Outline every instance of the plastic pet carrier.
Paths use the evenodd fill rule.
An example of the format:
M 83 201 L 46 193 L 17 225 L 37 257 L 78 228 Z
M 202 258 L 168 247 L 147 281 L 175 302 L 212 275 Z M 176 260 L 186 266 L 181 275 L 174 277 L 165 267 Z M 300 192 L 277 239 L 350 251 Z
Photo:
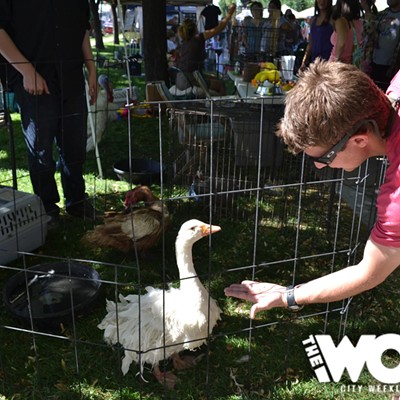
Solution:
M 40 198 L 35 195 L 15 190 L 11 188 L 3 187 L 0 190 L 0 264 L 5 264 L 19 257 L 19 252 L 29 252 L 41 246 L 45 241 L 47 230 L 47 225 L 50 219 L 46 214 Z

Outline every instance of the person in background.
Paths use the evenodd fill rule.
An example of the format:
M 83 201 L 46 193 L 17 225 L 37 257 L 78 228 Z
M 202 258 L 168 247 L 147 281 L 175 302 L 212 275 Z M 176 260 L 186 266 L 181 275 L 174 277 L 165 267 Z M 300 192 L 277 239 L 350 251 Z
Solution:
M 213 4 L 212 0 L 211 0 L 207 6 L 202 10 L 200 15 L 205 18 L 204 29 L 205 30 L 210 30 L 214 28 L 218 25 L 219 21 L 218 20 L 220 14 L 221 16 L 221 11 L 219 7 Z
M 288 22 L 291 26 L 293 30 L 288 30 L 285 35 L 285 47 L 286 53 L 290 54 L 294 54 L 296 52 L 298 44 L 300 40 L 301 36 L 300 29 L 300 25 L 297 21 L 295 16 L 291 10 L 292 9 L 287 9 L 285 13 L 285 17 Z
M 175 51 L 177 47 L 176 40 L 176 35 L 174 31 L 170 29 L 167 32 L 167 52 L 171 54 Z
M 283 14 L 281 10 L 281 4 L 280 0 L 270 0 L 268 7 L 269 16 L 266 20 L 265 27 L 268 29 L 263 37 L 261 47 L 263 52 L 273 57 L 287 54 L 285 43 L 285 39 L 287 34 L 291 34 L 293 31 L 293 27 L 288 21 Z M 278 36 L 275 35 L 274 29 L 278 29 Z
M 358 47 L 362 48 L 362 20 L 360 19 L 362 12 L 359 0 L 338 0 L 333 10 L 332 16 L 334 31 L 331 36 L 331 42 L 333 46 L 329 60 L 332 61 L 341 61 L 347 63 L 353 63 L 353 53 L 355 40 L 357 41 Z
M 82 67 L 86 65 L 90 100 L 93 105 L 97 97 L 97 87 L 96 70 L 89 41 L 90 15 L 88 2 L 80 0 L 31 0 L 27 2 L 13 2 L 9 0 L 0 0 L 0 53 L 9 63 L 7 70 L 7 84 L 13 91 L 20 109 L 22 128 L 27 146 L 30 177 L 34 191 L 42 200 L 46 213 L 52 218 L 51 223 L 57 224 L 60 210 L 58 204 L 60 199 L 55 178 L 56 164 L 53 158 L 53 146 L 55 142 L 58 151 L 61 179 L 65 200 L 66 212 L 72 216 L 94 220 L 96 212 L 86 197 L 83 170 L 86 154 L 87 126 L 87 107 L 85 91 L 85 80 Z
M 363 24 L 363 53 L 361 65 L 361 68 L 366 74 L 371 75 L 372 71 L 372 60 L 374 49 L 374 45 L 373 40 L 375 33 L 376 25 L 375 21 L 378 13 L 378 11 L 375 4 L 375 0 L 359 0 L 364 13 Z
M 267 21 L 266 18 L 263 18 L 263 6 L 261 2 L 255 1 L 251 3 L 250 8 L 251 16 L 245 17 L 242 23 L 242 35 L 241 39 L 245 50 L 246 61 L 260 61 L 260 54 L 263 50 L 261 48 L 261 42 L 266 25 Z
M 367 48 L 373 49 L 371 68 L 371 77 L 382 90 L 386 90 L 391 80 L 400 67 L 400 0 L 387 0 L 388 8 L 378 13 L 376 18 L 372 18 L 370 34 L 368 38 Z
M 277 135 L 282 138 L 292 153 L 304 152 L 318 169 L 326 167 L 351 171 L 357 168 L 370 157 L 387 156 L 388 160 L 385 181 L 380 188 L 377 200 L 377 219 L 365 246 L 362 260 L 356 265 L 347 267 L 294 287 L 287 287 L 279 284 L 250 281 L 246 280 L 239 284 L 233 284 L 225 289 L 225 294 L 252 302 L 250 317 L 254 318 L 257 312 L 277 307 L 286 307 L 292 310 L 299 310 L 302 306 L 315 303 L 327 303 L 346 299 L 373 288 L 383 282 L 400 264 L 400 122 L 399 107 L 394 108 L 388 97 L 384 93 L 369 77 L 354 65 L 338 62 L 331 62 L 316 60 L 301 75 L 296 85 L 286 96 L 284 116 L 278 127 Z M 393 90 L 399 90 L 400 74 L 392 81 L 388 94 Z M 398 92 L 393 96 L 398 97 Z
M 220 33 L 226 26 L 229 22 L 236 9 L 236 5 L 234 3 L 229 9 L 228 13 L 215 28 L 198 33 L 196 24 L 191 19 L 185 19 L 178 29 L 178 34 L 182 42 L 178 51 L 177 67 L 182 71 L 177 74 L 175 84 L 180 91 L 197 85 L 192 73 L 197 70 L 201 71 L 203 68 L 203 64 L 206 57 L 205 48 L 205 41 Z M 209 88 L 221 95 L 225 94 L 224 81 L 210 78 L 208 79 Z
M 333 33 L 333 28 L 331 19 L 332 11 L 332 0 L 315 0 L 315 14 L 311 21 L 310 25 L 311 25 L 310 29 L 309 40 L 304 55 L 300 68 L 300 70 L 304 70 L 310 62 L 314 62 L 317 57 L 325 60 L 329 60 L 333 46 L 330 40 Z
M 310 29 L 311 21 L 312 18 L 308 17 L 305 19 L 303 19 L 300 23 L 301 31 L 302 40 L 308 42 L 310 33 Z

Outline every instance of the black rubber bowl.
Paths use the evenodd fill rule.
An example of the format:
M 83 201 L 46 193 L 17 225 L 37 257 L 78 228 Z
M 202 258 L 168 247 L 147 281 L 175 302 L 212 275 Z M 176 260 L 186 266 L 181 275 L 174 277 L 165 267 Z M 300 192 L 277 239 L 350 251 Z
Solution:
M 41 327 L 48 326 L 54 326 L 60 323 L 66 323 L 72 320 L 72 316 L 78 317 L 88 312 L 99 294 L 101 286 L 99 274 L 93 269 L 83 264 L 72 262 L 58 262 L 37 265 L 14 275 L 7 281 L 3 289 L 3 301 L 6 309 L 19 319 L 30 324 L 30 309 L 32 318 L 34 324 Z M 28 291 L 29 292 L 30 308 L 28 303 Z
M 160 163 L 156 161 L 148 159 L 140 158 L 132 158 L 131 161 L 131 174 L 130 171 L 129 159 L 126 159 L 118 161 L 113 165 L 114 171 L 120 180 L 128 182 L 132 179 L 132 183 L 135 184 L 149 185 L 160 182 Z

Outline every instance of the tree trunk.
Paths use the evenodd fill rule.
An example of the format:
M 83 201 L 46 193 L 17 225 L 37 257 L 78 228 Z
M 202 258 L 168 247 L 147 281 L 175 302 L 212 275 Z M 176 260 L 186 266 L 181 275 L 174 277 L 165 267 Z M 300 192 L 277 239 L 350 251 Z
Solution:
M 95 39 L 95 43 L 96 49 L 101 50 L 105 48 L 103 41 L 102 31 L 101 28 L 101 24 L 98 11 L 98 4 L 99 3 L 94 0 L 90 0 L 90 9 L 92 14 L 93 22 L 93 26 L 92 26 Z
M 113 30 L 114 40 L 114 44 L 118 45 L 120 43 L 119 40 L 119 26 L 117 12 L 117 4 L 114 0 L 111 4 L 111 8 L 113 19 Z
M 166 12 L 166 0 L 148 0 L 142 2 L 143 10 L 143 25 L 144 59 L 145 72 L 146 76 L 146 81 L 164 80 L 169 85 L 169 79 L 167 57 Z

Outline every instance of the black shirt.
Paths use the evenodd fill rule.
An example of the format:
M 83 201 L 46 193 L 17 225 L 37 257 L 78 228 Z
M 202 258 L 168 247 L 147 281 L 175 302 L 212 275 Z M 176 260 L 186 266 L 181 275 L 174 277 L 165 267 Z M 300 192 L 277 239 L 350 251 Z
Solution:
M 204 16 L 205 20 L 205 30 L 209 30 L 217 26 L 219 22 L 218 17 L 221 13 L 221 11 L 219 7 L 214 5 L 210 5 L 208 6 L 207 6 L 202 10 L 201 15 Z
M 37 70 L 46 80 L 48 84 L 57 83 L 59 88 L 67 95 L 84 87 L 84 82 L 82 70 L 83 62 L 82 44 L 86 30 L 90 29 L 89 18 L 89 6 L 87 0 L 0 0 L 0 29 L 4 29 L 24 56 L 34 65 Z M 23 77 L 13 68 L 8 68 L 7 77 L 10 86 Z

